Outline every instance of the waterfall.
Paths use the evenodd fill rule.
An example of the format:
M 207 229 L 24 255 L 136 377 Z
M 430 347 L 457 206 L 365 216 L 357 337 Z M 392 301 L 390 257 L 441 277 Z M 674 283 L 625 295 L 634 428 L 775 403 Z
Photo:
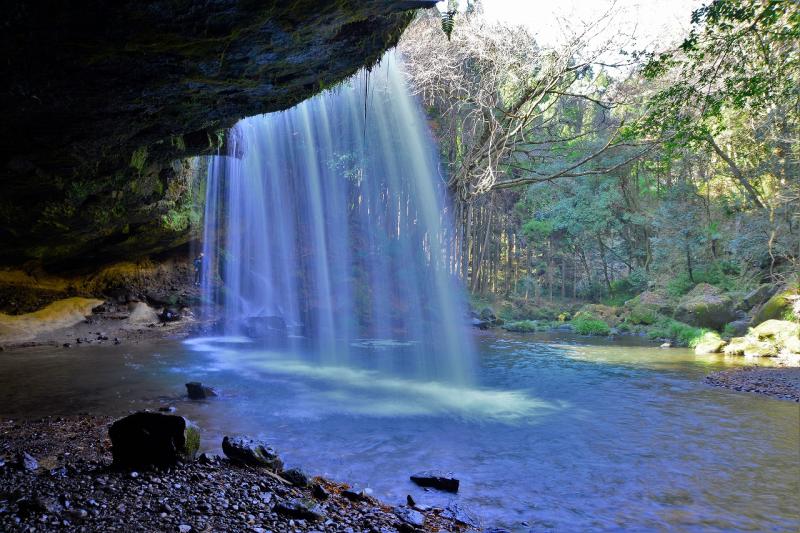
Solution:
M 460 381 L 467 379 L 473 351 L 467 334 L 463 290 L 450 273 L 445 257 L 443 235 L 452 228 L 446 209 L 445 181 L 439 168 L 437 150 L 419 104 L 409 92 L 396 57 L 390 54 L 377 67 L 286 111 L 242 119 L 228 134 L 228 155 L 211 158 L 206 186 L 203 292 L 207 301 L 215 301 L 223 310 L 225 335 L 285 333 L 291 338 L 306 338 L 302 351 L 311 347 L 329 363 L 349 364 L 352 351 L 400 346 L 404 361 L 390 364 L 417 378 Z

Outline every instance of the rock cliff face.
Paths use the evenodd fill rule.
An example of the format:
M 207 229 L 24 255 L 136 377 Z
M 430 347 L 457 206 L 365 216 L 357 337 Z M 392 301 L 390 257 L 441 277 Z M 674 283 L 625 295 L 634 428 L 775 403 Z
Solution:
M 141 0 L 52 2 L 24 0 L 6 7 L 1 14 L 3 59 L 0 70 L 3 121 L 0 163 L 0 265 L 18 265 L 32 261 L 55 269 L 124 257 L 129 258 L 171 248 L 187 241 L 199 214 L 192 206 L 198 191 L 196 176 L 205 170 L 186 161 L 189 156 L 215 153 L 225 143 L 224 131 L 243 116 L 285 109 L 375 62 L 398 38 L 417 8 L 433 6 L 432 0 L 262 0 Z

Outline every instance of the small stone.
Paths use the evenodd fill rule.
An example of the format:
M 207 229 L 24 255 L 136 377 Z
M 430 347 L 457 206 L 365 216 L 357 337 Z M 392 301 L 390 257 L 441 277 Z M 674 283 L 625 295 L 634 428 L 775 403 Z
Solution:
M 185 524 L 180 524 L 178 527 L 179 532 L 182 533 L 187 533 L 191 532 L 192 528 L 192 526 Z

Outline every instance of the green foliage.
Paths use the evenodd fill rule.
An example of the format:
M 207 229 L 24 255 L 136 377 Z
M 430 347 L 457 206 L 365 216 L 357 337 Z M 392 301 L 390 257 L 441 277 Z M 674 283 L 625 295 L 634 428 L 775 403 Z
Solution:
M 668 318 L 663 318 L 650 329 L 647 334 L 652 340 L 668 339 L 682 346 L 695 347 L 709 330 L 694 327 L 684 323 Z
M 577 314 L 573 319 L 571 323 L 575 332 L 581 335 L 592 335 L 605 336 L 610 334 L 610 328 L 608 324 L 602 320 L 591 314 L 582 312 Z
M 650 325 L 655 323 L 663 318 L 657 311 L 650 306 L 638 303 L 631 307 L 626 318 L 626 323 L 633 325 Z
M 147 160 L 148 154 L 148 150 L 147 146 L 141 146 L 134 151 L 131 157 L 130 162 L 130 166 L 136 170 L 141 173 L 145 166 Z
M 666 287 L 667 291 L 670 296 L 677 297 L 683 296 L 687 293 L 699 283 L 708 283 L 726 291 L 738 290 L 743 288 L 743 282 L 736 276 L 732 274 L 738 271 L 733 264 L 718 262 L 706 267 L 701 267 L 694 271 L 692 276 L 694 280 L 690 279 L 688 273 L 679 273 L 666 283 Z
M 500 327 L 508 331 L 513 332 L 527 333 L 539 331 L 541 329 L 536 321 L 528 320 L 509 322 Z

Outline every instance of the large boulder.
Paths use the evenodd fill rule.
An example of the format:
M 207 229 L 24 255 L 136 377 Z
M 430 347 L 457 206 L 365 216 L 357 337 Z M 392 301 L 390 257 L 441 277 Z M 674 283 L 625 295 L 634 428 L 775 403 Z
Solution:
M 793 303 L 798 296 L 797 291 L 791 290 L 787 290 L 774 295 L 755 312 L 753 316 L 753 323 L 758 324 L 773 319 L 782 320 L 792 313 Z
M 694 326 L 710 328 L 719 330 L 726 324 L 736 319 L 733 300 L 723 293 L 721 289 L 706 283 L 700 283 L 681 299 L 675 312 L 675 319 Z
M 762 284 L 745 295 L 742 300 L 741 305 L 738 307 L 743 310 L 747 311 L 766 302 L 775 292 L 775 286 L 771 284 Z
M 751 334 L 761 340 L 771 340 L 775 342 L 782 342 L 786 339 L 792 337 L 797 337 L 800 333 L 800 324 L 789 321 L 781 320 L 767 320 L 753 328 Z
M 179 460 L 193 458 L 199 448 L 200 438 L 198 428 L 182 416 L 145 411 L 138 412 L 116 421 L 109 427 L 109 435 L 112 445 L 113 465 L 121 467 L 141 468 L 151 466 L 167 466 L 176 464 Z

